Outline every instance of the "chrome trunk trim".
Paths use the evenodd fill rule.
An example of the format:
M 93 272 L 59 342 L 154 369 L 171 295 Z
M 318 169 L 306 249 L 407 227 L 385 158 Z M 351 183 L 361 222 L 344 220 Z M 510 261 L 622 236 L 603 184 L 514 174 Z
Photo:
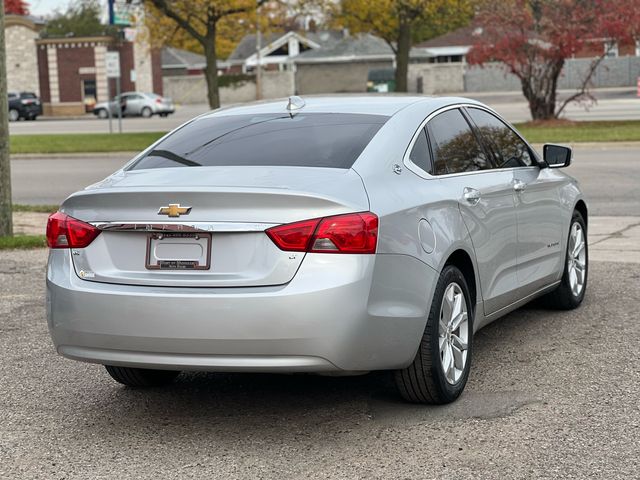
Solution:
M 100 230 L 109 231 L 116 231 L 123 232 L 130 231 L 153 232 L 260 232 L 277 225 L 272 223 L 252 223 L 230 222 L 170 222 L 160 223 L 138 222 L 91 222 L 89 223 Z

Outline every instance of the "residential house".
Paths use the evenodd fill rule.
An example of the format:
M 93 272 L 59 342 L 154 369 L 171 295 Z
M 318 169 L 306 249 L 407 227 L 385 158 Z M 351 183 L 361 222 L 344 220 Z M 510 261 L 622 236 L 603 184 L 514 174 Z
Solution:
M 365 92 L 370 70 L 394 69 L 394 53 L 388 44 L 382 39 L 369 34 L 348 35 L 337 42 L 322 48 L 312 49 L 302 53 L 291 59 L 291 63 L 294 65 L 296 90 L 298 94 L 337 93 L 350 93 Z
M 429 58 L 429 62 L 436 63 L 464 62 L 466 55 L 483 33 L 483 28 L 473 24 L 455 30 L 416 45 L 414 49 Z M 606 52 L 608 57 L 629 56 L 640 56 L 640 40 L 625 42 L 620 45 L 607 39 L 590 39 L 581 51 L 575 53 L 574 58 L 590 58 L 599 56 Z
M 272 33 L 261 36 L 260 64 L 264 70 L 285 70 L 289 68 L 291 60 L 299 55 L 312 50 L 317 50 L 337 43 L 345 34 L 340 31 L 299 32 L 290 31 L 285 33 Z M 229 65 L 228 73 L 249 73 L 253 71 L 258 63 L 257 37 L 254 33 L 245 36 L 234 50 L 227 60 Z

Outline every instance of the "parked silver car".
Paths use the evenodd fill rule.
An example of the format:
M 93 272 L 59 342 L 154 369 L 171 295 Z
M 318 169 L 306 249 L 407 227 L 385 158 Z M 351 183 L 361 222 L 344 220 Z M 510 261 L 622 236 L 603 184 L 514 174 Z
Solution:
M 118 116 L 118 104 L 122 109 L 122 116 L 140 116 L 148 118 L 155 114 L 165 118 L 176 111 L 172 100 L 153 93 L 129 92 L 125 92 L 120 95 L 115 97 L 109 102 L 104 102 L 96 104 L 92 112 L 100 118 L 105 119 L 109 117 L 109 108 L 113 117 Z
M 581 304 L 587 284 L 587 207 L 576 181 L 557 169 L 571 163 L 570 148 L 545 144 L 542 157 L 506 122 L 483 104 L 462 98 L 392 97 L 364 96 L 291 99 L 218 110 L 201 116 L 170 133 L 105 180 L 69 197 L 48 223 L 47 317 L 56 351 L 69 358 L 103 364 L 114 379 L 129 386 L 159 385 L 173 380 L 180 370 L 354 373 L 392 369 L 401 395 L 411 402 L 444 403 L 457 399 L 467 382 L 473 351 L 473 334 L 484 326 L 541 295 L 550 305 L 567 310 Z

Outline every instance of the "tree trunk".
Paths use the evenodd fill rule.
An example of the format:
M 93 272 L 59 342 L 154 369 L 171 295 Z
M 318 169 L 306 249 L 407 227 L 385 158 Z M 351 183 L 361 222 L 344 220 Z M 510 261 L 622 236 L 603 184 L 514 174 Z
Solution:
M 4 0 L 0 0 L 0 236 L 12 236 L 13 232 L 12 225 L 11 180 L 9 148 L 8 107 L 7 82 L 6 73 L 5 29 L 4 20 Z
M 216 41 L 216 31 L 215 26 L 208 33 L 203 45 L 206 62 L 205 75 L 207 86 L 208 96 L 209 108 L 216 109 L 220 107 L 220 103 L 217 66 L 217 57 L 215 41 Z
M 405 19 L 401 18 L 399 28 L 397 45 L 395 59 L 396 57 L 396 64 L 395 81 L 396 85 L 395 90 L 398 92 L 408 92 L 408 73 L 409 57 L 411 45 L 411 26 Z
M 521 78 L 522 91 L 528 102 L 531 115 L 533 120 L 548 120 L 556 118 L 557 86 L 560 74 L 564 65 L 564 59 L 560 59 L 552 62 L 539 65 L 539 69 L 531 69 L 529 75 Z

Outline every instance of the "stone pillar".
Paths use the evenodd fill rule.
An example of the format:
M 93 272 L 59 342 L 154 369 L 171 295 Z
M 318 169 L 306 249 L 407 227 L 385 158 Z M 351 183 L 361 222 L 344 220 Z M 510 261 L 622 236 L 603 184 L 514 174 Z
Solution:
M 101 102 L 108 101 L 107 83 L 105 59 L 107 47 L 103 45 L 96 45 L 94 48 L 94 59 L 96 83 L 96 102 Z
M 7 75 L 8 89 L 10 92 L 15 91 L 24 91 L 33 92 L 39 95 L 39 86 L 37 56 L 37 52 L 35 42 L 38 36 L 37 30 L 28 27 L 20 24 L 8 25 L 5 31 L 6 41 Z
M 49 77 L 50 99 L 50 104 L 58 104 L 60 101 L 59 78 L 58 72 L 57 51 L 56 45 L 47 45 L 47 58 Z
M 133 50 L 134 56 L 134 66 L 136 74 L 135 83 L 135 87 L 136 91 L 149 93 L 153 93 L 153 76 L 151 50 L 148 43 L 145 39 L 147 38 L 147 34 L 141 31 L 143 27 L 139 26 L 137 28 L 138 32 L 134 41 L 134 46 Z

